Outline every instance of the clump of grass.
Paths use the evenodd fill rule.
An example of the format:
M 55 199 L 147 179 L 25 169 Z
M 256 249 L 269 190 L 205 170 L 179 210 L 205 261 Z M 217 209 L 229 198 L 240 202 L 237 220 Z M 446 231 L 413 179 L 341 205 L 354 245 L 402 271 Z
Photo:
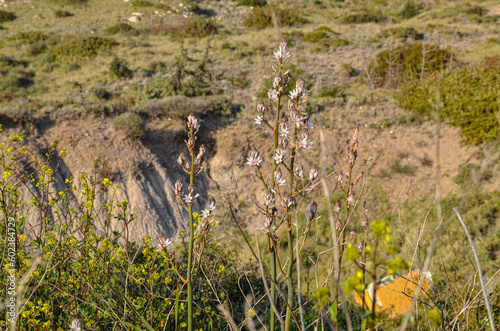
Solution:
M 416 40 L 423 39 L 423 34 L 419 33 L 415 28 L 411 27 L 397 27 L 395 28 L 391 28 L 383 31 L 377 36 L 380 38 L 387 38 L 391 36 L 398 39 L 404 39 L 402 40 L 412 39 Z
M 124 61 L 116 57 L 115 57 L 110 64 L 109 69 L 110 72 L 113 76 L 121 79 L 132 78 L 133 74 L 132 70 L 130 70 Z
M 420 5 L 419 5 L 413 0 L 406 0 L 406 1 L 400 13 L 401 18 L 405 19 L 409 19 L 413 17 L 418 15 L 420 12 Z
M 131 4 L 135 7 L 143 8 L 148 7 L 153 7 L 153 3 L 149 1 L 145 0 L 135 0 L 134 2 L 133 0 Z
M 109 27 L 104 30 L 104 33 L 111 35 L 114 35 L 119 33 L 126 34 L 130 34 L 135 35 L 139 34 L 139 31 L 135 29 L 129 24 L 122 22 Z
M 379 11 L 370 10 L 360 11 L 361 12 L 352 13 L 346 16 L 341 19 L 341 23 L 346 24 L 360 24 L 373 22 L 374 23 L 380 23 L 388 20 L 388 17 L 383 14 L 383 13 Z
M 25 32 L 20 32 L 15 34 L 8 38 L 10 40 L 25 44 L 31 44 L 39 42 L 46 41 L 50 39 L 49 35 L 43 32 L 39 31 L 27 31 Z
M 55 5 L 62 6 L 75 6 L 84 5 L 88 3 L 88 0 L 47 0 Z
M 268 1 L 264 0 L 233 0 L 236 2 L 240 5 L 246 6 L 257 7 L 262 7 L 266 5 Z
M 422 79 L 436 72 L 447 68 L 451 62 L 453 55 L 448 48 L 443 48 L 439 45 L 433 44 L 426 44 L 419 42 L 411 44 L 405 44 L 393 49 L 385 50 L 377 54 L 376 58 L 371 61 L 366 72 L 367 82 L 373 87 L 397 87 L 405 83 L 418 79 Z
M 96 97 L 101 100 L 108 100 L 111 96 L 111 95 L 106 88 L 102 87 L 97 87 L 92 90 L 92 94 Z
M 83 61 L 95 56 L 101 51 L 107 49 L 117 46 L 117 42 L 111 39 L 100 37 L 84 37 L 78 38 L 62 43 L 48 49 L 46 58 L 49 62 L 63 64 L 71 61 L 74 62 Z
M 346 39 L 338 38 L 337 35 L 339 35 L 329 28 L 325 26 L 320 27 L 310 32 L 306 33 L 303 37 L 304 41 L 316 44 L 318 45 L 311 49 L 314 51 L 321 51 L 331 46 L 338 47 L 346 46 L 350 43 Z
M 439 74 L 424 80 L 416 82 L 394 94 L 401 106 L 418 114 L 433 118 L 435 116 L 432 112 L 433 107 L 430 103 L 435 99 L 436 90 L 439 90 L 442 107 L 440 114 L 441 118 L 446 120 L 452 125 L 457 126 L 461 129 L 464 142 L 471 144 L 478 144 L 482 142 L 496 139 L 500 133 L 499 116 L 499 106 L 497 86 L 500 73 L 500 58 L 487 58 L 477 65 L 467 66 Z
M 145 127 L 144 122 L 141 117 L 137 114 L 133 112 L 126 112 L 116 117 L 113 121 L 113 128 L 120 131 L 130 138 L 134 139 L 138 139 L 142 138 L 145 132 Z
M 216 34 L 218 30 L 218 27 L 214 20 L 210 19 L 196 18 L 191 18 L 180 24 L 163 24 L 152 26 L 150 28 L 150 33 L 155 34 L 164 34 L 177 37 L 187 37 L 202 38 L 207 36 Z
M 410 176 L 415 174 L 415 170 L 411 165 L 407 164 L 403 164 L 400 159 L 397 159 L 391 164 L 390 169 L 392 172 L 400 174 L 409 175 L 411 175 Z
M 243 24 L 248 27 L 253 27 L 261 29 L 272 26 L 273 24 L 273 12 L 275 13 L 278 23 L 282 26 L 290 27 L 304 24 L 308 22 L 301 14 L 300 11 L 294 8 L 286 7 L 281 7 L 275 6 L 267 5 L 263 7 L 258 7 L 254 8 L 252 12 L 244 19 Z
M 59 18 L 63 18 L 70 17 L 74 16 L 74 14 L 68 11 L 62 10 L 55 10 L 54 13 L 55 17 Z
M 14 13 L 3 10 L 0 10 L 0 23 L 3 23 L 12 21 L 16 19 L 16 17 Z
M 213 105 L 211 101 L 205 98 L 191 98 L 180 95 L 165 98 L 160 100 L 156 99 L 152 99 L 145 102 L 140 106 L 139 111 L 153 118 L 166 117 L 185 119 L 192 113 L 199 115 L 205 114 L 213 109 Z
M 0 82 L 0 90 L 8 93 L 17 92 L 25 90 L 34 84 L 33 77 L 34 79 L 35 73 L 32 71 L 27 71 L 20 68 L 14 68 L 8 72 L 5 76 L 3 76 Z

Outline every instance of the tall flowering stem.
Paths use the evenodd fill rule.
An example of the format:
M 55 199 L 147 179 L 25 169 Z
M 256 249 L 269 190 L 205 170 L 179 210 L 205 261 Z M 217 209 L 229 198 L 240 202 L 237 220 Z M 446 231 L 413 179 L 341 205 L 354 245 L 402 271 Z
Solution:
M 206 238 L 211 226 L 210 220 L 213 216 L 213 212 L 215 209 L 215 200 L 211 198 L 205 209 L 201 211 L 201 217 L 198 224 L 195 225 L 195 219 L 193 213 L 193 206 L 199 195 L 194 193 L 194 185 L 196 177 L 201 173 L 203 163 L 205 159 L 205 154 L 206 150 L 203 144 L 196 155 L 195 148 L 196 134 L 200 126 L 198 121 L 193 115 L 189 115 L 187 123 L 188 131 L 188 138 L 186 145 L 190 155 L 190 164 L 186 162 L 186 158 L 183 153 L 178 157 L 177 161 L 189 176 L 188 194 L 182 195 L 183 184 L 179 179 L 175 185 L 176 194 L 180 205 L 186 209 L 189 214 L 189 240 L 187 277 L 185 279 L 179 275 L 180 279 L 187 284 L 188 317 L 187 326 L 189 331 L 193 331 L 193 290 L 192 285 L 194 264 L 193 263 L 195 241 L 197 241 L 202 245 L 206 244 Z M 177 271 L 175 264 L 173 268 Z
M 263 205 L 261 209 L 265 217 L 264 227 L 261 229 L 267 234 L 269 252 L 271 256 L 271 298 L 276 303 L 276 292 L 275 285 L 278 272 L 282 274 L 287 281 L 288 294 L 286 300 L 287 309 L 285 323 L 285 330 L 289 330 L 293 312 L 294 302 L 293 275 L 294 262 L 293 249 L 292 222 L 291 213 L 295 207 L 295 199 L 300 195 L 306 193 L 311 189 L 312 183 L 317 177 L 317 169 L 311 169 L 308 180 L 304 175 L 303 169 L 299 166 L 294 169 L 298 152 L 302 148 L 310 149 L 313 143 L 309 139 L 309 129 L 312 129 L 312 123 L 307 116 L 298 115 L 304 112 L 303 106 L 307 100 L 308 91 L 306 90 L 304 81 L 300 76 L 295 87 L 290 93 L 286 112 L 281 112 L 282 97 L 289 86 L 292 77 L 289 71 L 285 71 L 284 67 L 290 58 L 287 42 L 283 39 L 274 55 L 274 78 L 272 87 L 268 91 L 269 102 L 276 113 L 275 122 L 271 123 L 266 116 L 266 109 L 264 101 L 260 102 L 257 107 L 258 114 L 255 120 L 256 125 L 264 124 L 273 131 L 274 152 L 270 186 L 260 169 L 263 162 L 258 152 L 252 151 L 247 159 L 247 165 L 256 167 L 258 178 L 262 181 L 267 192 Z M 279 239 L 276 233 L 282 224 L 287 224 L 288 254 L 288 262 L 285 272 L 279 258 L 278 253 Z M 271 310 L 270 319 L 270 330 L 275 330 L 275 315 Z M 286 171 L 290 175 L 287 184 Z M 277 198 L 281 203 L 276 203 Z M 278 210 L 281 205 L 282 209 Z

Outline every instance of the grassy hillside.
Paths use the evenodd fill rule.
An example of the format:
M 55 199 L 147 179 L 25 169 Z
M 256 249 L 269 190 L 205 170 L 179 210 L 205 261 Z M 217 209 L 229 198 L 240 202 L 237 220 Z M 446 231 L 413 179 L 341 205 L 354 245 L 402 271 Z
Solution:
M 458 207 L 476 246 L 495 323 L 500 326 L 500 194 L 500 38 L 498 1 L 384 0 L 369 1 L 159 0 L 4 0 L 0 5 L 0 122 L 3 127 L 1 161 L 4 175 L 0 187 L 3 271 L 15 270 L 18 291 L 14 293 L 6 281 L 0 291 L 5 298 L 16 298 L 19 330 L 65 330 L 82 322 L 81 330 L 235 330 L 294 330 L 310 328 L 366 330 L 420 329 L 465 330 L 491 329 L 476 265 L 467 237 L 453 209 Z M 415 312 L 393 317 L 389 310 L 356 305 L 353 293 L 363 294 L 367 285 L 388 275 L 403 276 L 416 269 L 432 273 L 433 289 L 411 304 Z M 291 56 L 289 62 L 276 50 L 285 37 Z M 277 119 L 287 123 L 288 144 L 279 136 Z M 278 168 L 289 185 L 276 187 Z M 8 242 L 15 242 L 16 258 L 10 261 Z M 277 155 L 287 150 L 284 165 L 276 165 Z M 293 173 L 299 163 L 304 169 L 303 179 Z M 317 168 L 319 177 L 309 180 L 309 170 Z M 276 201 L 262 204 L 270 191 Z M 200 119 L 199 131 L 189 114 Z M 280 101 L 273 101 L 272 85 Z M 192 163 L 203 166 L 197 174 Z M 189 202 L 199 192 L 196 205 Z M 196 179 L 193 192 L 187 188 Z

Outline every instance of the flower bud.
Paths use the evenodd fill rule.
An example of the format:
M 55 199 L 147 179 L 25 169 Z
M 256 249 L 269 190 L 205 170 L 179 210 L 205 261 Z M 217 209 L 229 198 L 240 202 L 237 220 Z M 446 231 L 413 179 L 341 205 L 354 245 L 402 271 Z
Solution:
M 185 162 L 186 159 L 184 154 L 182 153 L 181 153 L 178 158 L 177 161 L 179 164 L 179 165 L 183 166 Z
M 257 106 L 257 110 L 260 115 L 264 115 L 265 111 L 265 105 L 263 100 L 261 100 Z

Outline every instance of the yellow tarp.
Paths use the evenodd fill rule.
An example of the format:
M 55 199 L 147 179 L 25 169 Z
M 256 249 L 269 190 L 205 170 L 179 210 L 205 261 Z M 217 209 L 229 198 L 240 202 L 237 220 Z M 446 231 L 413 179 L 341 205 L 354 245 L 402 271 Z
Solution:
M 418 285 L 419 280 L 419 276 L 425 278 L 422 284 L 422 290 L 419 295 L 419 299 L 422 300 L 426 297 L 425 291 L 429 291 L 432 286 L 430 279 L 422 274 L 418 271 L 414 271 L 413 273 L 397 279 L 376 289 L 376 302 L 378 311 L 382 310 L 387 313 L 390 317 L 394 317 L 405 314 L 410 310 L 411 302 Z M 366 307 L 370 310 L 372 310 L 372 296 L 373 290 L 367 289 L 364 296 Z M 363 297 L 355 292 L 355 301 L 361 306 L 363 302 Z

